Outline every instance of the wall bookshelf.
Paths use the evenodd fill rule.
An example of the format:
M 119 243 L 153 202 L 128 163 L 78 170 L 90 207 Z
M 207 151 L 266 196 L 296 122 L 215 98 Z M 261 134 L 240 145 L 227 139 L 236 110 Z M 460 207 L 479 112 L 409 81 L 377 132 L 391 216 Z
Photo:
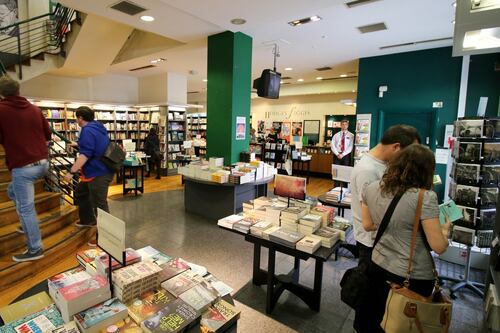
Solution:
M 207 118 L 206 113 L 190 113 L 192 114 L 187 114 L 187 123 L 189 135 L 193 138 L 196 138 L 197 135 L 200 135 L 200 138 L 206 138 L 207 122 Z
M 163 159 L 161 165 L 164 174 L 169 175 L 177 174 L 177 170 L 179 162 L 178 157 L 185 155 L 185 151 L 183 143 L 186 139 L 186 130 L 187 126 L 186 121 L 186 112 L 185 108 L 169 106 L 170 107 L 161 107 L 160 110 L 158 124 L 159 122 L 160 150 L 163 156 Z

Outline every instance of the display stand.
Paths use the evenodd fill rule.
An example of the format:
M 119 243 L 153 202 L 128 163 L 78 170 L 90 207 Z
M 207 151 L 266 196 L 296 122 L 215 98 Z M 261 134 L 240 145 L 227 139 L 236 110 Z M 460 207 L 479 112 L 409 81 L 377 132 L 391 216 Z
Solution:
M 343 190 L 344 188 L 342 183 L 346 184 L 347 187 L 350 182 L 351 175 L 353 168 L 354 167 L 334 164 L 332 164 L 332 180 L 340 182 L 340 194 L 339 198 L 338 203 L 341 203 L 343 196 Z

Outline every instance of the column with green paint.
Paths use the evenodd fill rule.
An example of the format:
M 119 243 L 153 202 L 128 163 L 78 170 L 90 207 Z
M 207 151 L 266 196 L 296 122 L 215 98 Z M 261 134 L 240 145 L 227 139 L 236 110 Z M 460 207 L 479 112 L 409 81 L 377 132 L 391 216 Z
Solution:
M 237 162 L 242 151 L 248 151 L 250 126 L 249 118 L 250 114 L 251 73 L 252 51 L 252 38 L 240 32 L 235 33 L 228 31 L 214 35 L 208 37 L 207 90 L 207 157 L 224 157 L 225 166 Z M 244 139 L 237 138 L 237 117 L 244 117 L 246 125 Z

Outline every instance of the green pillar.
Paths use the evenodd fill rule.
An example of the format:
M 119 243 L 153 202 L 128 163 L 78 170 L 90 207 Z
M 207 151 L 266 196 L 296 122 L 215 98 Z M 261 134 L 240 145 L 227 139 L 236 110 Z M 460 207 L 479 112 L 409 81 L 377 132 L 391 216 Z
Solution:
M 252 54 L 252 38 L 240 32 L 235 33 L 228 31 L 214 35 L 208 37 L 207 90 L 207 157 L 224 157 L 225 166 L 238 161 L 240 152 L 247 150 L 249 145 L 250 117 L 251 70 Z M 244 140 L 236 140 L 236 125 L 237 117 L 245 117 L 246 128 Z

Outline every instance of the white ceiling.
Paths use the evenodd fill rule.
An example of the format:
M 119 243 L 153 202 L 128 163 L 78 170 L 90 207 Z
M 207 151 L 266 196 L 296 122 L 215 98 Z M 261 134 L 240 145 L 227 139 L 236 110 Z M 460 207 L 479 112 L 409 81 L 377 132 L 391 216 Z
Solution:
M 206 36 L 228 30 L 243 32 L 253 38 L 253 59 L 252 70 L 254 78 L 259 76 L 262 69 L 273 67 L 272 41 L 278 41 L 281 56 L 277 61 L 277 68 L 284 76 L 292 76 L 294 84 L 299 77 L 311 83 L 318 75 L 326 78 L 337 77 L 341 74 L 357 75 L 357 59 L 365 57 L 452 45 L 451 40 L 426 43 L 381 50 L 381 46 L 452 37 L 455 11 L 451 0 L 380 0 L 349 9 L 345 4 L 345 0 L 150 0 L 131 0 L 139 5 L 148 8 L 147 12 L 132 16 L 110 9 L 118 0 L 60 0 L 64 5 L 89 13 L 99 15 L 183 42 L 185 45 L 160 52 L 150 56 L 133 59 L 110 67 L 110 72 L 138 76 L 145 76 L 171 71 L 188 75 L 188 91 L 201 90 L 207 85 L 201 81 L 206 75 Z M 388 30 L 364 34 L 359 33 L 357 27 L 384 21 Z M 295 27 L 289 26 L 287 22 L 317 14 L 322 17 L 321 21 Z M 155 68 L 134 72 L 127 71 L 132 68 L 148 65 L 151 59 L 161 57 L 168 59 Z M 237 27 L 229 22 L 234 18 L 244 18 L 248 23 Z M 156 21 L 149 23 L 143 22 L 138 17 L 144 14 L 154 16 Z M 319 73 L 313 69 L 329 65 L 334 69 Z M 292 67 L 293 71 L 285 72 L 284 67 Z M 188 71 L 195 71 L 194 76 Z

